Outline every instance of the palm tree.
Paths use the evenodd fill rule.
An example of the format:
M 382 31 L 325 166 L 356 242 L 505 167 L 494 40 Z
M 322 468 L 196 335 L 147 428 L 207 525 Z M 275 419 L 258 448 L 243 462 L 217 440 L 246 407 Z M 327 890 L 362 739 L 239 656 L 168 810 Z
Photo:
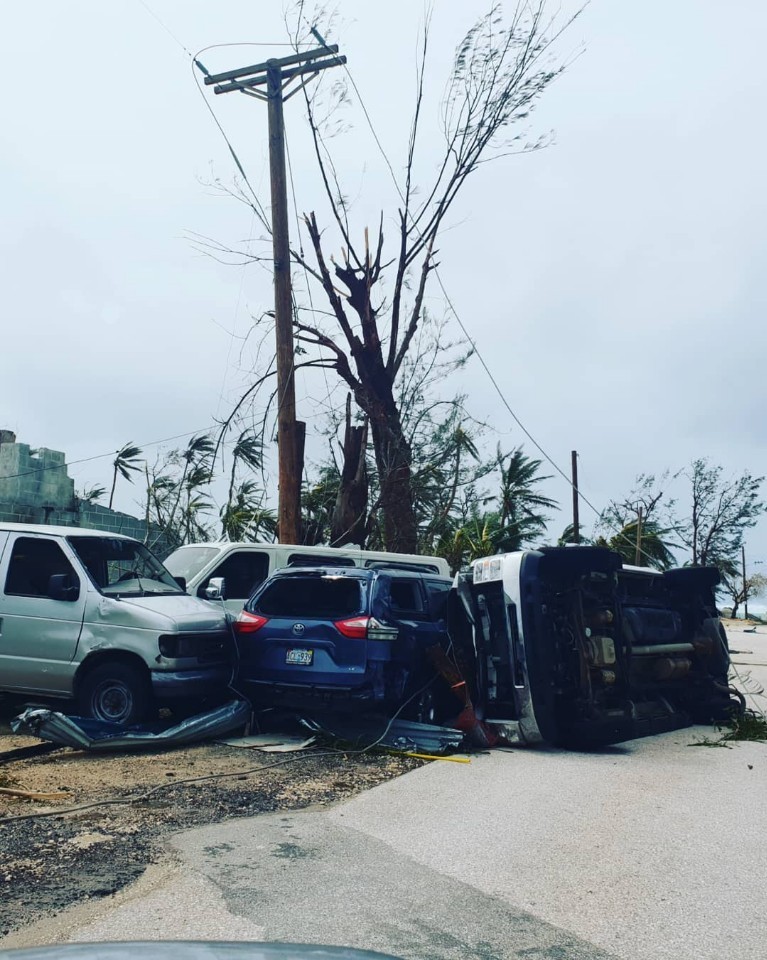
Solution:
M 187 512 L 195 490 L 209 482 L 212 474 L 210 462 L 215 446 L 212 439 L 206 435 L 197 435 L 191 438 L 185 450 L 180 453 L 174 453 L 174 459 L 183 463 L 181 478 L 175 483 L 175 501 L 170 509 L 166 524 L 173 530 L 176 520 L 177 512 L 180 507 L 182 513 Z M 186 506 L 181 502 L 186 493 Z M 185 524 L 182 518 L 181 525 Z M 186 524 L 187 530 L 190 524 Z
M 111 510 L 114 496 L 118 473 L 129 482 L 134 482 L 131 473 L 140 470 L 140 458 L 142 454 L 142 450 L 131 442 L 116 452 L 115 458 L 113 462 L 113 478 L 109 500 L 108 507 Z
M 221 511 L 222 534 L 229 540 L 234 542 L 269 538 L 273 540 L 277 529 L 277 520 L 274 512 L 263 506 L 263 492 L 254 481 L 247 480 L 243 482 L 230 496 L 228 503 Z
M 535 491 L 535 486 L 551 477 L 537 475 L 543 461 L 527 457 L 519 446 L 504 456 L 499 446 L 496 457 L 501 476 L 501 491 L 497 499 L 500 507 L 498 521 L 500 531 L 499 546 L 504 552 L 522 549 L 524 545 L 538 538 L 545 532 L 547 519 L 542 510 L 558 509 L 557 502 Z
M 246 480 L 236 492 L 236 476 L 238 465 L 242 464 L 255 471 L 263 467 L 263 442 L 249 430 L 245 430 L 239 435 L 232 450 L 232 461 L 226 506 L 221 510 L 222 534 L 230 540 L 240 539 L 230 532 L 239 526 L 232 518 L 238 515 L 248 514 L 253 494 L 256 489 L 255 483 Z
M 101 500 L 106 492 L 106 488 L 99 485 L 91 485 L 93 486 L 84 488 L 78 495 L 79 500 L 84 503 L 94 504 Z
M 675 545 L 670 543 L 665 539 L 670 531 L 661 527 L 654 520 L 642 521 L 640 548 L 640 565 L 652 567 L 661 570 L 666 570 L 674 566 L 676 562 L 672 550 Z M 626 564 L 636 564 L 637 542 L 639 534 L 638 519 L 627 523 L 608 540 L 602 536 L 595 541 L 595 545 L 604 546 L 620 554 Z
M 575 533 L 575 527 L 573 523 L 568 523 L 557 541 L 557 546 L 562 546 L 576 542 Z M 593 541 L 582 533 L 582 524 L 578 525 L 578 543 L 582 545 L 592 545 Z

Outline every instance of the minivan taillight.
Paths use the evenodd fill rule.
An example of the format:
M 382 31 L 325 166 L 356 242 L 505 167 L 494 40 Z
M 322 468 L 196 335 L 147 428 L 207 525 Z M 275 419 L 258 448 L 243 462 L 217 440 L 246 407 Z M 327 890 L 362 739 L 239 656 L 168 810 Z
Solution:
M 268 618 L 242 610 L 233 623 L 234 632 L 238 634 L 251 634 L 257 632 L 268 622 Z
M 395 640 L 398 636 L 397 628 L 384 625 L 373 617 L 363 616 L 334 622 L 335 626 L 343 636 L 354 639 L 389 640 Z

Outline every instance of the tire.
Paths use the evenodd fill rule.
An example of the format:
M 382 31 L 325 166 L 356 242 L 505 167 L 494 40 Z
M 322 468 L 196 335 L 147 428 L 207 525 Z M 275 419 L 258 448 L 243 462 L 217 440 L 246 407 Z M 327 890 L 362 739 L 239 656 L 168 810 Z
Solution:
M 83 716 L 127 726 L 142 721 L 148 717 L 152 706 L 152 696 L 147 678 L 138 667 L 122 662 L 107 662 L 95 667 L 86 674 L 81 683 L 78 699 L 78 707 Z
M 403 714 L 405 718 L 414 722 L 440 726 L 446 717 L 450 716 L 450 710 L 445 701 L 444 691 L 440 688 L 434 689 L 442 681 L 438 677 L 422 689 L 424 683 L 429 682 L 425 679 L 416 689 L 420 691 L 407 706 Z M 452 716 L 457 713 L 459 709 L 454 709 Z

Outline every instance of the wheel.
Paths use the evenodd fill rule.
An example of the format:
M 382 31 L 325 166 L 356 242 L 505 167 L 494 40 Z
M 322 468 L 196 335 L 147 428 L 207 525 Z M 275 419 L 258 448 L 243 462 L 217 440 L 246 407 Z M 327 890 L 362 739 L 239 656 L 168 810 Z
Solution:
M 442 690 L 434 688 L 440 682 L 440 678 L 436 678 L 424 688 L 425 680 L 415 689 L 419 691 L 408 704 L 403 713 L 405 718 L 415 722 L 434 725 L 441 725 L 445 718 L 450 715 Z M 457 709 L 453 711 L 453 715 L 459 711 Z
M 139 668 L 127 663 L 116 662 L 102 664 L 93 668 L 82 680 L 78 700 L 79 709 L 83 716 L 128 726 L 144 719 L 149 715 L 152 704 L 152 696 L 148 681 Z

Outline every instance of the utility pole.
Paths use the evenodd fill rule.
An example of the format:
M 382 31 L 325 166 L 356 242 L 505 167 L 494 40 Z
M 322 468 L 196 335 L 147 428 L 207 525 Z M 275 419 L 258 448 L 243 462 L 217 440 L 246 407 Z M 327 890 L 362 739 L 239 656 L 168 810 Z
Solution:
M 741 548 L 742 554 L 742 566 L 743 588 L 744 619 L 748 620 L 748 595 L 746 570 L 745 548 L 743 544 Z
M 205 85 L 214 85 L 214 94 L 238 92 L 267 101 L 268 115 L 275 305 L 275 350 L 277 377 L 277 424 L 279 472 L 278 538 L 281 543 L 298 543 L 300 538 L 300 501 L 305 429 L 305 423 L 296 420 L 292 294 L 283 104 L 323 70 L 346 63 L 346 56 L 336 56 L 339 47 L 325 45 L 319 48 L 213 75 L 205 74 Z
M 635 566 L 641 566 L 642 547 L 643 521 L 643 507 L 639 505 L 637 516 L 637 532 L 635 556 Z
M 573 450 L 571 453 L 572 475 L 573 518 L 573 541 L 576 545 L 580 543 L 579 505 L 577 461 L 578 458 L 577 451 Z

